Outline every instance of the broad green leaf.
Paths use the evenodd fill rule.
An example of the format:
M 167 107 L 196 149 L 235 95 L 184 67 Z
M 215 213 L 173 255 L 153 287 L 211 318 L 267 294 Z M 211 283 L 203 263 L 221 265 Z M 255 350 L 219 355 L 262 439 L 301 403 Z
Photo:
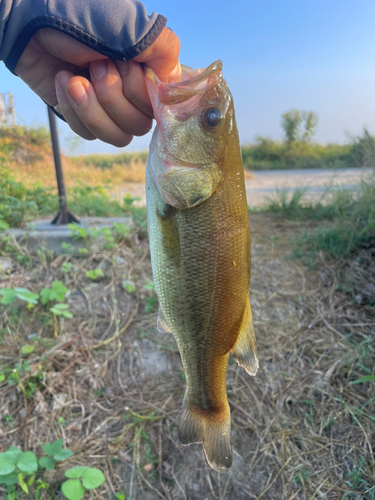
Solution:
M 14 302 L 17 297 L 17 296 L 16 292 L 12 289 L 8 288 L 2 288 L 4 289 L 0 289 L 0 294 L 2 297 L 1 302 L 3 305 L 7 305 L 13 302 Z
M 56 454 L 53 455 L 53 457 L 56 461 L 60 461 L 68 458 L 72 456 L 73 454 L 73 452 L 69 449 L 62 449 L 61 451 Z
M 375 381 L 375 375 L 368 375 L 355 380 L 355 381 L 350 382 L 349 386 L 350 385 L 361 383 L 369 382 L 371 381 Z
M 39 297 L 38 294 L 36 294 L 24 288 L 15 287 L 14 289 L 16 293 L 18 298 L 26 302 L 36 305 L 38 302 Z
M 22 355 L 26 356 L 27 355 L 31 354 L 34 350 L 34 346 L 26 344 L 27 345 L 22 346 L 21 351 Z
M 69 469 L 65 472 L 65 476 L 69 478 L 81 478 L 86 470 L 90 468 L 86 466 L 77 466 L 70 469 Z
M 57 280 L 58 281 L 54 281 L 52 287 L 54 296 L 53 297 L 56 301 L 60 302 L 64 301 L 65 297 L 65 295 L 68 291 L 68 289 L 66 286 L 65 287 L 61 281 Z
M 57 303 L 59 304 L 55 304 L 50 310 L 50 311 L 59 316 L 63 316 L 68 318 L 72 318 L 74 316 L 73 315 L 70 311 L 66 310 L 69 309 L 69 305 L 67 304 L 61 303 Z
M 39 465 L 49 471 L 54 469 L 55 467 L 55 461 L 53 458 L 49 457 L 41 457 L 39 460 Z
M 62 317 L 63 316 L 67 318 L 72 318 L 73 316 L 73 314 L 71 312 L 67 311 L 63 311 L 62 313 Z
M 58 453 L 62 450 L 63 446 L 63 439 L 59 439 L 51 443 L 48 443 L 42 446 L 43 451 L 47 454 L 47 455 L 52 456 Z
M 89 469 L 85 471 L 82 477 L 82 482 L 85 488 L 88 489 L 92 489 L 96 488 L 102 484 L 105 480 L 105 477 L 101 470 L 100 470 L 96 468 L 89 468 Z
M 52 291 L 50 288 L 44 287 L 40 292 L 41 301 L 44 306 L 47 302 L 54 299 L 51 299 Z
M 54 305 L 53 308 L 57 310 L 61 310 L 59 311 L 65 310 L 69 308 L 69 305 L 64 303 L 58 303 Z
M 85 490 L 82 485 L 79 479 L 72 479 L 65 481 L 62 485 L 62 491 L 65 496 L 68 500 L 79 500 L 84 496 L 85 492 Z
M 36 456 L 32 452 L 28 451 L 26 451 L 21 454 L 17 462 L 17 467 L 23 472 L 33 472 L 37 471 L 38 467 Z
M 15 464 L 22 453 L 22 452 L 19 448 L 15 446 L 11 446 L 7 451 L 2 454 L 3 457 L 10 462 L 14 464 Z
M 5 374 L 1 373 L 0 376 L 0 383 L 4 381 L 6 377 L 5 378 Z
M 0 484 L 3 484 L 7 486 L 11 486 L 18 483 L 18 477 L 16 472 L 12 472 L 11 474 L 0 476 Z
M 15 469 L 15 465 L 13 464 L 4 457 L 4 454 L 1 454 L 0 457 L 0 476 L 4 476 L 8 475 L 14 471 Z

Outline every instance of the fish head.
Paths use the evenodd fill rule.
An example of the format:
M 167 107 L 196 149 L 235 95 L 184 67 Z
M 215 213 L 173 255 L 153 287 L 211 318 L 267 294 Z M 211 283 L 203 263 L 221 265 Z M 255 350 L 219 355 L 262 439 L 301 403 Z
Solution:
M 157 123 L 151 143 L 147 167 L 148 173 L 158 189 L 161 196 L 166 203 L 180 209 L 190 208 L 208 199 L 219 186 L 225 175 L 223 161 L 227 141 L 234 126 L 234 114 L 232 96 L 222 75 L 222 62 L 217 61 L 205 69 L 194 70 L 182 65 L 182 81 L 169 83 L 161 82 L 150 68 L 146 67 L 146 83 Z

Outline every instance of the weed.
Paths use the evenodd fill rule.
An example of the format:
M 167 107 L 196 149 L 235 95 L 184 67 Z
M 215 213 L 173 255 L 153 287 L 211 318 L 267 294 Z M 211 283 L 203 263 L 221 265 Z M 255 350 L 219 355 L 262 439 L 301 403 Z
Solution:
M 44 305 L 51 301 L 63 302 L 68 291 L 68 288 L 64 286 L 62 282 L 58 280 L 53 281 L 52 288 L 45 287 L 41 290 L 40 295 L 41 299 L 41 303 Z
M 51 312 L 57 316 L 59 316 L 67 318 L 72 318 L 73 316 L 73 314 L 68 310 L 70 305 L 62 303 L 57 303 L 59 304 L 55 304 L 51 309 L 50 307 L 50 312 Z
M 30 451 L 23 452 L 17 446 L 12 446 L 6 451 L 0 454 L 0 484 L 6 485 L 7 493 L 7 500 L 18 499 L 17 486 L 28 495 L 33 489 L 37 500 L 40 496 L 40 491 L 43 489 L 48 490 L 49 484 L 45 482 L 40 478 L 37 478 L 37 474 L 43 473 L 43 470 L 50 471 L 54 469 L 56 462 L 69 458 L 73 455 L 72 451 L 63 447 L 63 440 L 59 439 L 51 443 L 48 443 L 42 446 L 45 455 L 38 460 L 35 454 Z M 84 495 L 86 490 L 94 489 L 98 487 L 104 482 L 105 478 L 103 474 L 99 469 L 84 466 L 82 467 L 74 467 L 67 470 L 64 475 L 68 478 L 62 485 L 62 491 L 65 497 L 69 500 L 80 500 Z
M 72 263 L 68 262 L 64 262 L 61 267 L 61 271 L 65 274 L 71 273 L 70 272 L 72 268 Z M 82 250 L 81 248 L 80 250 Z
M 304 468 L 302 468 L 293 478 L 293 480 L 296 484 L 301 483 L 303 483 L 308 479 L 309 471 Z
M 86 277 L 94 281 L 105 276 L 101 268 L 95 268 L 97 269 L 90 270 L 86 272 Z

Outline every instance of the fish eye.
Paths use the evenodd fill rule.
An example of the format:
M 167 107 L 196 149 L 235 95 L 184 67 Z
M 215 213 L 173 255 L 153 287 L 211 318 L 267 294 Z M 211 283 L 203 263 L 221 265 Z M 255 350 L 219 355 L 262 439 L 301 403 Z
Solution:
M 217 126 L 221 121 L 223 117 L 222 112 L 219 108 L 215 107 L 210 107 L 205 111 L 204 116 L 204 120 L 205 124 L 211 128 L 213 128 Z

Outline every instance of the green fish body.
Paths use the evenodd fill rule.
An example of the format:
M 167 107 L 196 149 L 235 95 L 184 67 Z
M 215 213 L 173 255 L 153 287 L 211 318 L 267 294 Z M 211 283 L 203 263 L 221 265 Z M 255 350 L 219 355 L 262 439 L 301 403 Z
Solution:
M 186 390 L 179 427 L 179 441 L 184 445 L 203 441 L 206 458 L 211 466 L 219 471 L 230 468 L 232 461 L 230 433 L 230 412 L 226 392 L 226 377 L 229 354 L 251 375 L 255 375 L 258 365 L 249 296 L 250 274 L 250 238 L 244 176 L 232 97 L 222 74 L 222 65 L 219 60 L 202 72 L 183 67 L 182 82 L 171 84 L 161 83 L 149 68 L 146 73 L 148 89 L 157 123 L 151 144 L 146 174 L 146 189 L 152 269 L 160 306 L 158 322 L 158 330 L 174 333 L 186 375 Z

